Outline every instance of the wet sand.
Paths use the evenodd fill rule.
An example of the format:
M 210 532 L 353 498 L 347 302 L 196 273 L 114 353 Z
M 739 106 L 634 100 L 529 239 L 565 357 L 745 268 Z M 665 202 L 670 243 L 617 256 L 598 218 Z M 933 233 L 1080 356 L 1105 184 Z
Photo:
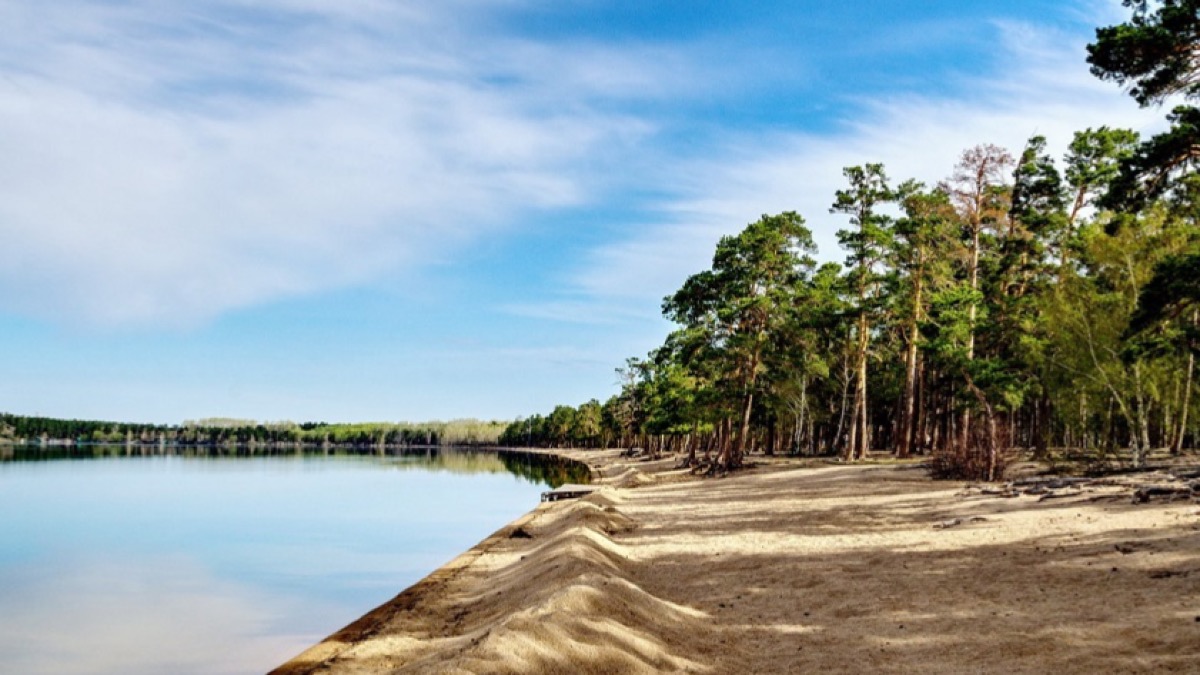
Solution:
M 541 505 L 376 610 L 280 667 L 275 673 L 865 673 L 1200 673 L 1200 505 L 1193 499 L 1156 497 L 1134 504 L 1134 489 L 1148 480 L 1144 475 L 1048 490 L 1002 491 L 959 483 L 930 481 L 916 464 L 843 465 L 787 459 L 755 458 L 756 467 L 723 479 L 700 479 L 672 469 L 675 460 L 651 462 L 623 458 L 616 451 L 565 453 L 592 465 L 603 489 L 583 499 Z

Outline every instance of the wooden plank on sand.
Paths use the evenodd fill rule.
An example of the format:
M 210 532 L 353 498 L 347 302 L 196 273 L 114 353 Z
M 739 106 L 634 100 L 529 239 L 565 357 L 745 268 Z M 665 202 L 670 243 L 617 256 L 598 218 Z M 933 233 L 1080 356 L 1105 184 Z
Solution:
M 541 496 L 541 501 L 546 502 L 551 502 L 566 499 L 570 499 L 579 498 L 590 494 L 598 489 L 596 486 L 573 484 L 566 484 L 549 491 L 543 492 Z

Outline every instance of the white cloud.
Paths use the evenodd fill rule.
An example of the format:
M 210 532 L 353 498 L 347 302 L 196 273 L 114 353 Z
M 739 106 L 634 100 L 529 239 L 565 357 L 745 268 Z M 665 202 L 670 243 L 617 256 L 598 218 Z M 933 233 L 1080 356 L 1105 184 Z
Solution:
M 842 167 L 882 161 L 895 182 L 914 177 L 931 185 L 949 175 L 962 150 L 981 143 L 996 143 L 1018 153 L 1030 135 L 1045 135 L 1057 157 L 1062 154 L 1075 131 L 1103 125 L 1133 128 L 1147 133 L 1161 126 L 1161 112 L 1141 110 L 1116 88 L 1089 75 L 1082 40 L 1028 24 L 1000 23 L 995 25 L 1001 70 L 954 83 L 961 94 L 914 93 L 857 101 L 838 133 L 819 136 L 785 132 L 741 138 L 710 161 L 690 163 L 677 169 L 688 181 L 678 197 L 661 205 L 665 217 L 645 224 L 630 238 L 596 247 L 570 279 L 572 291 L 584 293 L 602 305 L 621 299 L 647 305 L 676 290 L 687 276 L 708 267 L 718 237 L 736 232 L 763 214 L 795 210 L 806 218 L 825 260 L 842 261 L 835 233 L 846 226 L 845 218 L 828 213 L 835 191 L 843 186 Z M 943 90 L 931 83 L 930 91 Z
M 783 131 L 730 137 L 725 148 L 705 149 L 706 161 L 682 159 L 658 141 L 654 118 L 629 111 L 671 104 L 733 100 L 741 89 L 803 79 L 811 65 L 794 58 L 781 70 L 769 50 L 731 49 L 731 38 L 711 34 L 688 44 L 532 41 L 486 25 L 488 11 L 531 3 L 463 0 L 429 3 L 206 0 L 185 5 L 138 0 L 118 4 L 67 0 L 53 3 L 0 2 L 6 39 L 0 46 L 0 231 L 6 263 L 0 266 L 0 311 L 106 325 L 195 325 L 225 311 L 409 273 L 542 211 L 586 206 L 611 194 L 614 186 L 662 191 L 664 162 L 676 197 L 658 205 L 662 215 L 623 240 L 598 245 L 553 304 L 509 307 L 521 316 L 616 324 L 629 319 L 630 308 L 656 314 L 660 298 L 708 263 L 714 242 L 765 213 L 796 209 L 809 219 L 826 259 L 841 259 L 833 234 L 843 223 L 826 213 L 844 165 L 883 160 L 895 178 L 941 179 L 961 149 L 984 141 L 1015 149 L 1035 131 L 1062 145 L 1073 130 L 1090 124 L 1141 125 L 1150 117 L 1087 73 L 1081 40 L 1018 24 L 996 25 L 1000 69 L 994 77 L 954 83 L 971 96 L 951 99 L 923 93 L 859 102 L 838 134 L 817 136 Z M 1099 14 L 1116 16 L 1115 0 L 1088 0 Z
M 459 2 L 430 10 L 377 2 L 330 3 L 280 0 L 271 3 L 209 2 L 182 6 L 137 2 L 119 7 L 78 2 L 5 4 L 0 11 L 8 37 L 0 50 L 0 227 L 6 261 L 0 268 L 0 310 L 101 324 L 193 324 L 233 308 L 358 283 L 444 257 L 455 248 L 506 225 L 521 213 L 584 203 L 598 184 L 602 159 L 650 131 L 644 122 L 592 109 L 588 97 L 642 84 L 600 77 L 613 54 L 600 50 L 565 58 L 540 48 L 512 52 L 476 39 L 452 17 Z M 558 107 L 544 105 L 556 97 L 568 103 Z

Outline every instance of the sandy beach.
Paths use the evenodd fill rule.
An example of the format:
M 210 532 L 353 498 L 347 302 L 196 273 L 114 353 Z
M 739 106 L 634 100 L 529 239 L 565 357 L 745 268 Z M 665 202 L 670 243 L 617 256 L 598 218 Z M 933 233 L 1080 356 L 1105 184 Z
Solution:
M 1184 489 L 1193 478 L 1159 474 L 1133 474 L 1079 482 L 1034 479 L 990 486 L 931 481 L 917 464 L 849 464 L 756 456 L 755 467 L 725 478 L 701 479 L 673 469 L 674 459 L 651 462 L 624 458 L 616 451 L 563 451 L 591 465 L 601 489 L 584 499 L 542 504 L 387 603 L 280 667 L 275 673 L 863 673 L 1200 673 L 1200 503 Z

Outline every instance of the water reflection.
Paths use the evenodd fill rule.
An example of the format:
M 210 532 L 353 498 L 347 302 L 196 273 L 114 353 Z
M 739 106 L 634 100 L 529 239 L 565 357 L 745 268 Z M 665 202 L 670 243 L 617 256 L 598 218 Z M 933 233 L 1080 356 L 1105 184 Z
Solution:
M 544 486 L 584 480 L 579 466 L 528 455 L 436 449 L 414 452 L 255 452 L 131 446 L 89 446 L 69 448 L 0 448 L 0 534 L 0 646 L 8 673 L 262 673 L 381 603 L 536 504 Z
M 144 444 L 86 444 L 82 445 L 19 446 L 0 445 L 0 463 L 127 458 L 174 457 L 193 459 L 284 458 L 302 459 L 323 458 L 361 458 L 370 457 L 394 460 L 399 470 L 443 471 L 468 474 L 508 472 L 534 483 L 556 487 L 568 483 L 589 483 L 589 472 L 586 466 L 574 461 L 542 454 L 511 450 L 482 450 L 441 446 L 417 449 L 384 447 L 372 449 L 344 448 L 323 449 L 315 446 L 307 446 L 284 449 L 242 445 L 234 446 L 187 446 Z
M 4 630 L 0 632 L 0 651 L 5 654 L 5 672 L 30 674 L 155 673 L 168 672 L 206 674 L 249 672 L 246 667 L 256 665 L 266 668 L 283 661 L 321 637 L 317 631 L 299 632 L 285 628 L 291 615 L 314 610 L 284 594 L 272 593 L 214 576 L 210 571 L 185 556 L 157 556 L 121 561 L 102 558 L 77 558 L 48 565 L 26 566 L 7 570 L 7 583 L 0 587 L 0 607 L 5 608 Z
M 567 483 L 582 484 L 590 483 L 590 471 L 586 465 L 569 460 L 530 453 L 507 452 L 497 456 L 508 471 L 516 475 L 520 475 L 534 482 L 556 488 Z

